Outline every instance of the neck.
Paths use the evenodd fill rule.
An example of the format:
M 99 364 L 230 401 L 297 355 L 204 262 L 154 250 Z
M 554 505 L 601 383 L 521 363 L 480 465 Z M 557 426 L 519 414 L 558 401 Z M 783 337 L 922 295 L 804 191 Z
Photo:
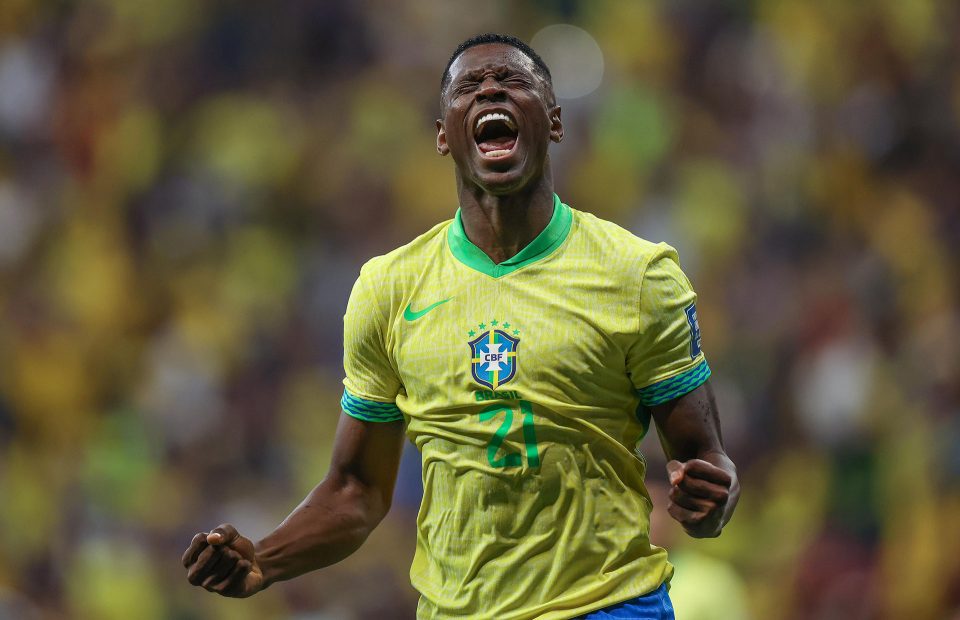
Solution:
M 464 231 L 471 242 L 483 251 L 493 262 L 499 264 L 513 257 L 534 240 L 548 225 L 553 215 L 554 199 L 553 181 L 547 173 L 540 180 L 514 193 L 503 195 L 491 194 L 474 185 L 468 186 L 458 179 L 458 190 Z

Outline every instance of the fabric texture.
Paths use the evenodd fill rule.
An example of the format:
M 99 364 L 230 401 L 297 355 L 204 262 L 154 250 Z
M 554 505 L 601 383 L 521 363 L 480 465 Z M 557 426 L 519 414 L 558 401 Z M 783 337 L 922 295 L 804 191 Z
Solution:
M 672 248 L 642 240 L 620 227 L 564 205 L 557 198 L 553 218 L 523 260 L 499 270 L 483 264 L 457 220 L 444 222 L 405 246 L 366 263 L 354 288 L 344 321 L 345 413 L 370 422 L 403 420 L 408 437 L 422 453 L 424 494 L 418 520 L 418 542 L 410 579 L 421 594 L 419 618 L 572 618 L 607 604 L 654 591 L 673 574 L 665 551 L 649 543 L 650 498 L 644 485 L 645 463 L 636 446 L 650 423 L 645 403 L 659 404 L 696 388 L 709 376 L 691 306 L 697 300 Z

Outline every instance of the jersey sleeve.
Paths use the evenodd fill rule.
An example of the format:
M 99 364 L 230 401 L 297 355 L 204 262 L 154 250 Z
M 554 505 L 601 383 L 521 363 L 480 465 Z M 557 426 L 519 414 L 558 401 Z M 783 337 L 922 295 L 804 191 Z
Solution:
M 689 280 L 681 269 L 676 251 L 666 244 L 661 244 L 656 255 L 648 263 L 642 277 L 640 288 L 638 333 L 627 355 L 627 367 L 642 404 L 649 407 L 680 397 L 703 384 L 710 377 L 710 370 L 701 348 L 701 338 L 696 309 L 696 295 Z
M 344 390 L 341 402 L 342 411 L 353 417 L 370 422 L 389 422 L 402 420 L 403 416 L 395 402 L 401 387 L 401 383 L 387 353 L 385 334 L 386 327 L 383 310 L 369 281 L 369 275 L 364 268 L 352 290 L 344 319 Z

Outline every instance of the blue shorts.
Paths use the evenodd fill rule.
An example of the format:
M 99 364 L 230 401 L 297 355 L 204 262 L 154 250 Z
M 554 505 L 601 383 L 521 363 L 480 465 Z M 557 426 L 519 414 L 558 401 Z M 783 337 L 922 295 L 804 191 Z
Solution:
M 667 587 L 664 583 L 655 591 L 590 613 L 580 618 L 584 620 L 675 620 L 673 607 L 667 591 Z

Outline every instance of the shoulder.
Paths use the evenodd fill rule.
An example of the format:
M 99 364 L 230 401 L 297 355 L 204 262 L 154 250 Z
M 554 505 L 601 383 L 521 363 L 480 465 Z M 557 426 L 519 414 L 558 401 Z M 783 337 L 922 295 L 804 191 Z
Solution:
M 666 243 L 647 240 L 612 222 L 600 218 L 590 213 L 572 209 L 574 225 L 577 233 L 579 243 L 583 245 L 583 249 L 609 265 L 622 265 L 638 276 L 642 276 L 648 265 L 665 259 L 679 264 L 676 250 Z
M 436 256 L 444 247 L 447 228 L 452 220 L 448 220 L 437 225 L 408 243 L 383 255 L 375 256 L 363 264 L 352 291 L 345 316 L 351 325 L 365 325 L 374 323 L 389 324 L 401 305 L 407 291 L 416 283 L 425 266 L 437 261 Z
M 416 277 L 424 264 L 443 250 L 446 239 L 447 230 L 453 219 L 441 222 L 408 243 L 389 252 L 369 259 L 361 268 L 360 279 L 376 284 L 381 284 Z

